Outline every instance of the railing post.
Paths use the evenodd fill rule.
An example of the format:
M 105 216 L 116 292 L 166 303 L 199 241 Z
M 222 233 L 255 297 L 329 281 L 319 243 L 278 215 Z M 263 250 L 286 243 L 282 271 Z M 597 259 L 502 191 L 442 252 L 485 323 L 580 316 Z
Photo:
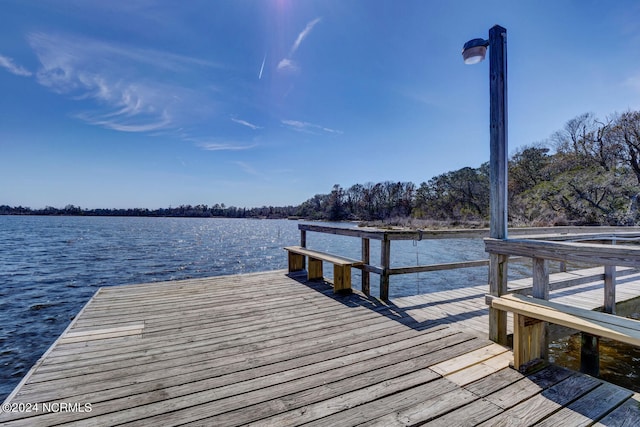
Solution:
M 380 276 L 380 298 L 386 302 L 389 298 L 389 279 L 390 257 L 390 240 L 385 232 L 381 241 L 381 261 L 382 273 Z
M 533 258 L 532 269 L 533 276 L 533 280 L 532 297 L 547 300 L 549 299 L 549 274 L 548 261 L 544 259 L 540 258 Z
M 615 314 L 616 310 L 616 265 L 604 265 L 604 312 L 607 313 Z
M 490 253 L 490 272 L 489 291 L 490 295 L 499 297 L 507 293 L 508 267 L 508 255 L 496 254 Z M 489 338 L 493 341 L 503 345 L 507 345 L 507 313 L 493 308 L 489 308 Z
M 604 299 L 604 310 L 606 313 L 615 314 L 616 310 L 616 266 L 614 265 L 604 265 L 604 288 L 605 292 Z M 614 237 L 611 241 L 611 245 L 616 245 L 617 241 Z
M 362 291 L 365 295 L 370 296 L 370 272 L 366 270 L 370 263 L 370 239 L 366 238 L 362 238 L 362 260 L 364 264 L 361 275 L 361 287 Z
M 306 248 L 307 243 L 306 238 L 307 237 L 306 230 L 300 230 L 300 246 Z M 306 257 L 303 256 L 302 259 L 302 270 L 306 269 Z
M 540 258 L 533 258 L 532 263 L 532 297 L 547 300 L 549 299 L 549 268 L 547 260 Z M 541 359 L 547 360 L 548 356 L 548 333 L 547 322 L 540 322 L 535 325 L 535 328 L 539 328 L 539 332 L 533 336 L 539 336 L 540 342 L 536 344 L 539 345 L 539 354 Z

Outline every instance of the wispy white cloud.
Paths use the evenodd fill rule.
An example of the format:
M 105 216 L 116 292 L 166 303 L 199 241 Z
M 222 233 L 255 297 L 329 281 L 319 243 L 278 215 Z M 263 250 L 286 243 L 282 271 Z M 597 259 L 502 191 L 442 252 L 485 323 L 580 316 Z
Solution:
M 76 115 L 76 117 L 85 121 L 90 124 L 103 127 L 109 129 L 125 132 L 149 132 L 164 129 L 171 125 L 172 121 L 168 113 L 166 111 L 154 120 L 146 120 L 142 122 L 137 118 L 127 121 L 120 115 L 109 114 L 103 115 L 92 115 L 88 113 L 81 113 Z
M 308 22 L 303 31 L 299 33 L 291 48 L 287 57 L 282 59 L 277 65 L 277 69 L 283 71 L 298 71 L 299 67 L 293 59 L 294 55 L 299 48 L 306 37 L 310 34 L 313 29 L 321 20 L 320 17 Z
M 32 75 L 32 72 L 21 66 L 15 64 L 12 58 L 7 57 L 3 55 L 0 55 L 0 67 L 2 67 L 13 74 L 20 76 L 28 77 Z
M 75 36 L 55 34 L 33 33 L 27 38 L 41 65 L 36 74 L 37 82 L 56 93 L 68 95 L 77 100 L 93 100 L 95 104 L 92 109 L 74 115 L 90 124 L 124 132 L 145 132 L 161 130 L 179 126 L 179 117 L 183 117 L 194 110 L 193 105 L 202 105 L 195 102 L 196 92 L 171 79 L 178 71 L 185 72 L 194 67 L 217 67 L 217 64 L 181 55 L 146 49 L 142 49 Z
M 254 130 L 261 129 L 261 127 L 251 123 L 244 120 L 239 119 L 235 118 L 231 118 L 232 121 L 239 124 L 250 128 Z
M 287 58 L 283 58 L 278 64 L 277 67 L 278 70 L 285 71 L 298 71 L 299 69 L 298 65 L 292 60 Z
M 251 145 L 239 145 L 232 143 L 205 142 L 201 142 L 196 144 L 196 145 L 204 150 L 209 151 L 239 151 L 248 150 L 255 147 L 255 144 Z
M 292 120 L 281 120 L 281 124 L 282 123 L 289 128 L 296 131 L 317 134 L 322 132 L 327 133 L 339 134 L 343 134 L 342 131 L 330 128 L 320 125 L 312 123 L 302 121 Z
M 290 51 L 290 57 L 297 51 L 301 44 L 303 40 L 307 37 L 317 23 L 318 24 L 321 20 L 321 18 L 316 18 L 308 23 L 303 31 L 299 34 L 294 43 Z

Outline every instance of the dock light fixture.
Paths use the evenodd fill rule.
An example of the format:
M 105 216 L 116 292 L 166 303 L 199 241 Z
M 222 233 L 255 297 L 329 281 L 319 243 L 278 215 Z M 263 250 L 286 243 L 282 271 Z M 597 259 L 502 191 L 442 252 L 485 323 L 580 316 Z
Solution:
M 469 41 L 464 44 L 462 52 L 463 57 L 465 64 L 475 64 L 480 62 L 485 59 L 486 52 L 489 45 L 489 41 L 480 38 L 476 38 Z
M 490 210 L 490 237 L 500 239 L 507 239 L 507 167 L 508 163 L 507 124 L 507 76 L 506 29 L 497 24 L 489 30 L 489 40 L 479 38 L 473 39 L 464 44 L 462 54 L 465 64 L 475 64 L 484 60 L 488 47 L 489 51 L 490 73 Z

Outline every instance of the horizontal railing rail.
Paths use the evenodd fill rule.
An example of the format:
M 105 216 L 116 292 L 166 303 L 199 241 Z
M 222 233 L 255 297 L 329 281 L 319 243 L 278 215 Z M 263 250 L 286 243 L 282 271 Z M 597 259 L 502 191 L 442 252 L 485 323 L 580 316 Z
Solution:
M 362 270 L 362 290 L 365 294 L 370 295 L 370 273 L 378 274 L 380 278 L 380 298 L 387 301 L 389 297 L 389 279 L 391 275 L 411 274 L 427 272 L 452 270 L 463 268 L 482 267 L 490 265 L 490 259 L 472 260 L 437 264 L 396 267 L 391 267 L 391 241 L 402 240 L 458 239 L 469 238 L 479 239 L 488 237 L 489 229 L 416 230 L 400 229 L 385 229 L 369 227 L 339 227 L 321 224 L 305 224 L 298 225 L 301 234 L 300 241 L 300 246 L 306 247 L 307 233 L 312 232 L 360 238 L 362 250 L 361 257 L 363 265 L 353 267 Z M 598 227 L 598 232 L 593 232 L 594 227 L 548 227 L 544 228 L 518 228 L 510 229 L 509 233 L 514 236 L 525 236 L 529 239 L 535 234 L 535 239 L 546 240 L 571 240 L 576 238 L 597 241 L 610 241 L 614 233 L 625 234 L 625 238 L 640 238 L 640 229 L 636 229 L 633 235 L 622 233 L 625 229 L 621 227 Z M 377 240 L 381 241 L 380 259 L 379 264 L 371 263 L 370 246 L 370 240 Z M 511 256 L 511 261 L 520 261 L 528 258 Z

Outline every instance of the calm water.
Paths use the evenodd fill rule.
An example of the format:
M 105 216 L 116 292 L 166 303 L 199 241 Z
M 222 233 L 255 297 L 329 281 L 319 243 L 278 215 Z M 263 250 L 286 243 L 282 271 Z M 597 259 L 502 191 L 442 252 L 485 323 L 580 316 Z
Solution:
M 286 268 L 286 255 L 282 247 L 299 243 L 298 221 L 284 220 L 158 218 L 58 217 L 34 217 L 0 216 L 0 402 L 8 395 L 36 361 L 61 333 L 99 287 L 253 272 Z M 454 240 L 392 241 L 392 265 L 400 266 L 482 259 L 486 257 L 481 239 L 458 239 Z M 487 279 L 487 268 L 471 268 L 454 271 L 426 273 L 391 277 L 390 295 L 395 297 L 485 283 Z M 360 239 L 308 232 L 306 241 L 309 247 L 356 258 L 360 256 Z M 379 241 L 371 241 L 371 260 L 379 260 Z M 379 295 L 375 274 L 371 280 L 372 294 Z M 360 282 L 359 271 L 353 270 L 353 284 L 356 289 Z M 352 228 L 354 224 L 334 224 Z M 524 274 L 529 270 L 525 269 L 515 275 Z

